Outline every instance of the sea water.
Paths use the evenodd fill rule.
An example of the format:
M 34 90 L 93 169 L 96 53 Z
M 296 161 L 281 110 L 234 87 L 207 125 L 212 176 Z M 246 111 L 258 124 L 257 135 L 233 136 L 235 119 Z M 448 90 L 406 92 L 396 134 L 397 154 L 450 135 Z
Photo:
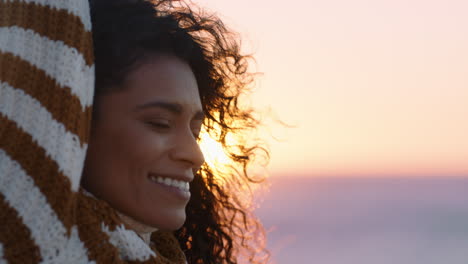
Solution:
M 272 263 L 283 264 L 293 263 L 341 264 L 351 263 L 366 264 L 468 264 L 468 178 L 443 177 L 413 178 L 398 177 L 374 178 L 330 178 L 288 177 L 272 177 L 270 191 L 263 195 L 264 200 L 256 212 L 264 224 L 267 234 L 267 244 L 270 251 Z

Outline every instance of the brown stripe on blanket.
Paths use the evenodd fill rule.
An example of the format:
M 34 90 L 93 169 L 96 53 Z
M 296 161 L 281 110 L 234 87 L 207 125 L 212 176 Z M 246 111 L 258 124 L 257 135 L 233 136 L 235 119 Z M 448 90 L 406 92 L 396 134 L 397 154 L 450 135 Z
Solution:
M 77 194 L 77 204 L 76 209 L 79 213 L 76 217 L 80 240 L 83 242 L 88 250 L 88 257 L 98 263 L 114 263 L 118 264 L 123 263 L 141 263 L 139 262 L 124 262 L 120 257 L 119 250 L 113 245 L 110 242 L 109 236 L 102 230 L 102 225 L 105 224 L 111 231 L 116 229 L 117 225 L 122 224 L 114 209 L 113 210 L 107 202 L 88 196 L 80 187 L 80 190 Z
M 0 193 L 0 223 L 3 223 L 0 226 L 0 243 L 3 244 L 3 259 L 5 259 L 7 263 L 39 263 L 41 259 L 40 250 L 33 240 L 29 228 L 25 226 L 17 212 L 9 206 L 4 196 Z
M 92 33 L 86 30 L 80 18 L 64 10 L 60 10 L 46 6 L 33 3 L 26 3 L 23 1 L 0 1 L 0 27 L 5 27 L 16 26 L 32 30 L 55 41 L 62 41 L 69 46 L 77 49 L 83 56 L 87 64 L 90 66 L 94 64 L 94 58 L 92 46 Z
M 88 142 L 90 121 L 92 112 L 92 107 L 88 106 L 83 110 L 79 99 L 76 95 L 72 94 L 70 87 L 61 87 L 54 79 L 50 77 L 42 70 L 32 65 L 26 61 L 10 53 L 0 52 L 0 81 L 5 82 L 15 88 L 20 89 L 37 100 L 49 111 L 53 118 L 63 124 L 67 130 L 79 137 L 81 145 Z M 21 75 L 17 74 L 21 71 Z
M 59 172 L 59 168 L 55 161 L 48 157 L 44 149 L 37 144 L 30 135 L 19 128 L 16 123 L 10 120 L 0 113 L 0 148 L 4 150 L 11 158 L 20 164 L 23 170 L 33 179 L 35 184 L 46 198 L 48 203 L 55 212 L 58 218 L 63 224 L 69 233 L 75 217 L 76 193 L 72 193 L 70 181 L 63 173 Z

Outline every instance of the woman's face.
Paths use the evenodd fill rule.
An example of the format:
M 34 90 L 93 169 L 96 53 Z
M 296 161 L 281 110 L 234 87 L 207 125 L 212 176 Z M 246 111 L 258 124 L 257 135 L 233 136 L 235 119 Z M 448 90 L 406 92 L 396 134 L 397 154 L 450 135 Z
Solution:
M 172 56 L 158 56 L 141 65 L 130 73 L 122 89 L 97 98 L 97 119 L 93 120 L 91 136 L 84 168 L 82 183 L 85 189 L 107 202 L 117 210 L 145 224 L 164 230 L 175 230 L 182 226 L 185 220 L 185 208 L 190 198 L 189 185 L 194 176 L 194 172 L 202 165 L 204 159 L 197 141 L 203 118 L 202 106 L 195 77 L 188 64 Z

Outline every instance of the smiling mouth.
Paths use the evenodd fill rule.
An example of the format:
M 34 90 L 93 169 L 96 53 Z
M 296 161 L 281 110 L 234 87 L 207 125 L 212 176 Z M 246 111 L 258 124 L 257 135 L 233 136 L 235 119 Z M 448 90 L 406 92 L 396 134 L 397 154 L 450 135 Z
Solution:
M 166 177 L 157 176 L 153 175 L 149 175 L 149 179 L 154 182 L 157 183 L 165 185 L 170 187 L 174 187 L 184 192 L 189 192 L 190 187 L 189 182 L 185 181 L 181 181 L 179 180 L 173 179 Z

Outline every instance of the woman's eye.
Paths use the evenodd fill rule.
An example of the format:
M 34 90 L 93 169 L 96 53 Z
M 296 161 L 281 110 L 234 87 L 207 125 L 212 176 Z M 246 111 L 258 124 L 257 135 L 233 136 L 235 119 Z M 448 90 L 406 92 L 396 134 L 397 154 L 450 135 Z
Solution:
M 169 129 L 170 127 L 169 122 L 155 121 L 150 121 L 152 122 L 148 122 L 146 123 L 155 128 L 162 129 Z

